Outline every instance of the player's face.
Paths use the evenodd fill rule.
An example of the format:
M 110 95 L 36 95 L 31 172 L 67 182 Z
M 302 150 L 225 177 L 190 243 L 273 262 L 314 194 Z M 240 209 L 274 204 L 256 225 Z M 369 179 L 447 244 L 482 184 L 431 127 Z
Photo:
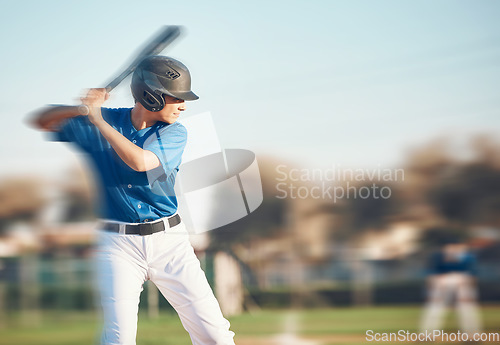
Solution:
M 160 118 L 158 120 L 171 124 L 177 121 L 179 117 L 181 112 L 185 110 L 185 101 L 171 96 L 165 95 L 165 106 L 162 110 L 157 113 Z

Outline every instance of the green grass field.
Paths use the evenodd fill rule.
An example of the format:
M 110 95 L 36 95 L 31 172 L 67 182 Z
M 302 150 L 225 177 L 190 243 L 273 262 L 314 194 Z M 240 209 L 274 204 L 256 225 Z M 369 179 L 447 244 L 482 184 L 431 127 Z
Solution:
M 302 310 L 266 310 L 245 314 L 230 318 L 232 329 L 236 334 L 235 340 L 237 345 L 287 345 L 286 335 L 294 335 L 319 345 L 346 344 L 367 344 L 364 333 L 369 329 L 378 332 L 396 332 L 400 330 L 416 331 L 421 310 L 418 306 L 399 307 L 347 308 Z M 74 312 L 44 312 L 39 315 L 37 326 L 25 324 L 37 320 L 34 316 L 11 315 L 5 320 L 0 331 L 0 345 L 95 345 L 100 325 L 97 317 L 91 312 L 80 313 Z M 191 343 L 177 316 L 170 313 L 162 313 L 158 319 L 150 320 L 144 314 L 140 314 L 137 339 L 137 345 L 187 345 Z M 482 311 L 483 329 L 489 332 L 500 332 L 500 306 L 483 306 Z M 451 312 L 447 317 L 445 329 L 450 332 L 457 332 L 457 319 Z

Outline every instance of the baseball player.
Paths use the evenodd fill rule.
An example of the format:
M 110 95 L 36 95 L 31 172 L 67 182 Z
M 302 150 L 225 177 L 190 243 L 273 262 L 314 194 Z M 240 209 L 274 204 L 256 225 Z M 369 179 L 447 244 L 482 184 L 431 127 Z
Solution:
M 459 315 L 460 327 L 462 331 L 467 333 L 471 336 L 475 333 L 480 333 L 480 313 L 477 301 L 477 285 L 475 276 L 477 263 L 475 256 L 469 249 L 466 243 L 462 243 L 455 238 L 451 238 L 446 240 L 439 251 L 433 254 L 429 263 L 429 268 L 430 274 L 427 282 L 429 293 L 421 322 L 421 330 L 430 332 L 441 329 L 442 323 L 444 319 L 444 314 L 449 303 L 453 301 L 456 305 L 456 308 Z
M 190 244 L 185 226 L 177 212 L 177 200 L 173 188 L 187 138 L 186 128 L 176 121 L 186 108 L 185 101 L 195 100 L 199 97 L 191 91 L 191 76 L 186 66 L 173 58 L 162 56 L 149 56 L 142 61 L 133 74 L 131 88 L 135 103 L 133 108 L 108 109 L 101 106 L 109 97 L 105 89 L 90 89 L 79 106 L 52 106 L 38 113 L 33 122 L 38 128 L 54 132 L 56 140 L 72 142 L 89 155 L 94 164 L 99 178 L 101 203 L 99 210 L 100 221 L 96 256 L 98 284 L 104 316 L 104 327 L 101 339 L 103 345 L 131 345 L 136 343 L 139 296 L 146 280 L 151 280 L 175 309 L 195 345 L 222 344 L 233 344 L 234 333 L 229 330 L 229 323 L 223 315 Z

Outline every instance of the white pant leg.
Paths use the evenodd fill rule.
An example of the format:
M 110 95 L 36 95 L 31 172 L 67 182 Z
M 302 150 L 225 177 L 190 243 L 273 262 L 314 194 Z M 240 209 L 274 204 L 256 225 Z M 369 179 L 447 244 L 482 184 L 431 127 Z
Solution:
M 230 323 L 223 317 L 221 310 L 191 245 L 182 222 L 181 224 L 171 229 L 171 233 L 161 233 L 152 235 L 148 244 L 149 277 L 155 284 L 177 312 L 184 327 L 188 332 L 194 345 L 234 345 L 234 333 L 229 330 Z M 179 234 L 184 232 L 184 236 Z M 150 248 L 150 243 L 154 249 Z
M 97 282 L 103 311 L 104 325 L 101 340 L 101 345 L 136 345 L 136 339 L 139 299 L 143 284 L 147 276 L 147 269 L 141 249 L 142 243 L 142 238 L 138 236 L 124 235 L 100 232 L 96 256 L 97 270 Z
M 477 301 L 477 290 L 470 277 L 464 274 L 461 278 L 460 285 L 458 286 L 457 297 L 457 311 L 459 315 L 460 325 L 462 330 L 470 335 L 481 332 L 481 322 L 480 313 Z
M 442 276 L 435 280 L 431 288 L 430 288 L 428 300 L 425 306 L 420 328 L 422 332 L 425 331 L 431 332 L 440 329 L 443 321 L 443 317 L 450 299 L 453 293 L 453 286 L 451 286 L 445 277 Z

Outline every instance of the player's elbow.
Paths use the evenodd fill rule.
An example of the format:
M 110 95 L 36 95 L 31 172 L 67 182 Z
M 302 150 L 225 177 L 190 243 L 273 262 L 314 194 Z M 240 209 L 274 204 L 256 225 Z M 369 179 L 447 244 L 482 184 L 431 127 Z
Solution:
M 126 164 L 135 171 L 139 172 L 143 172 L 147 171 L 146 165 L 145 165 L 143 161 L 141 163 L 141 160 L 132 160 Z
M 144 172 L 148 170 L 144 165 L 139 165 L 137 166 L 136 166 L 130 167 L 137 172 Z
M 155 168 L 160 166 L 160 162 L 156 155 L 150 151 L 141 149 L 140 153 L 132 155 L 127 161 L 127 165 L 135 171 L 140 172 L 144 172 Z
M 34 118 L 29 121 L 29 125 L 34 128 L 39 130 L 46 131 L 54 131 L 54 128 L 49 125 L 51 124 L 47 121 L 42 120 L 44 119 L 38 118 Z
M 39 113 L 29 113 L 24 120 L 24 123 L 28 126 L 37 129 L 41 130 L 45 130 L 48 129 L 46 125 L 45 121 L 43 121 L 43 116 Z
M 55 131 L 57 127 L 63 120 L 67 118 L 75 115 L 73 108 L 75 107 L 67 106 L 48 106 L 43 108 L 36 110 L 27 115 L 25 122 L 27 125 L 36 129 L 47 131 Z
M 142 157 L 138 157 L 140 158 L 133 159 L 128 163 L 129 167 L 135 171 L 140 172 L 144 172 L 150 170 L 151 170 L 151 168 L 147 161 L 145 161 Z

